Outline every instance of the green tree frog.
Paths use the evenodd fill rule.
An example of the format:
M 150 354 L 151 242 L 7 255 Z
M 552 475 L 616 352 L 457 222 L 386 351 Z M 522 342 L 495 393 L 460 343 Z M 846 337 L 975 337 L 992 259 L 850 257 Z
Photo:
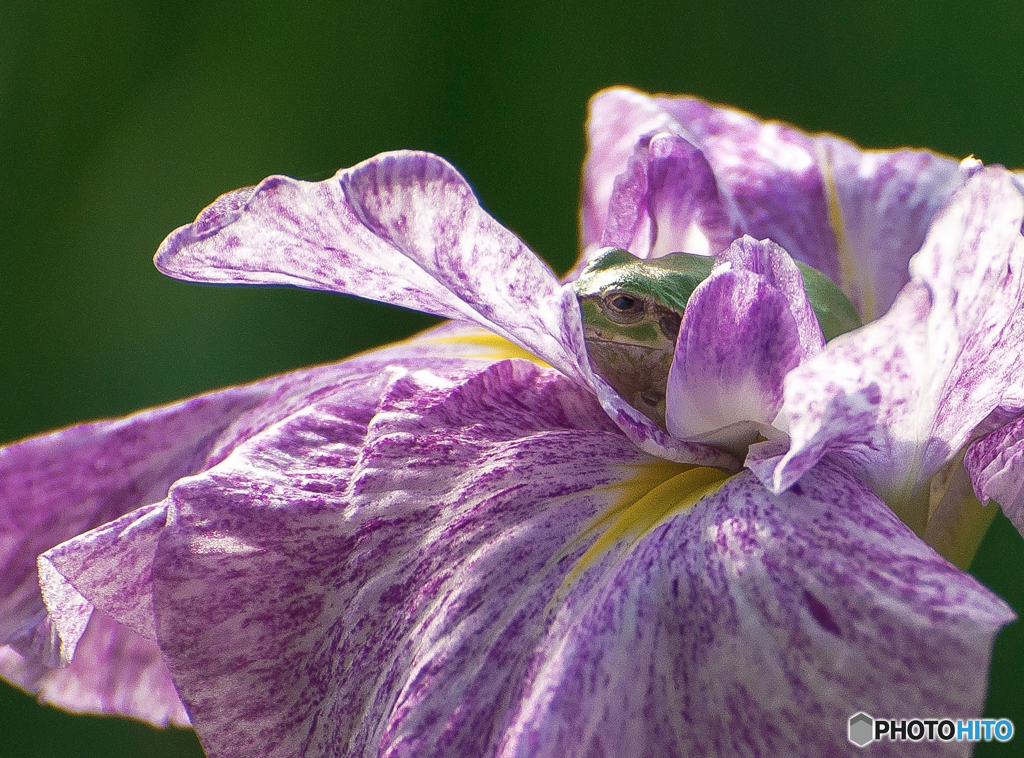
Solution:
M 628 403 L 660 426 L 665 429 L 665 401 L 667 382 L 684 311 L 695 288 L 709 276 L 716 261 L 713 257 L 682 253 L 675 253 L 654 259 L 640 259 L 622 249 L 608 248 L 598 252 L 573 285 L 581 308 L 586 344 L 592 368 L 614 388 Z M 827 277 L 817 270 L 798 262 L 806 293 L 827 341 L 862 325 L 858 314 L 843 292 Z

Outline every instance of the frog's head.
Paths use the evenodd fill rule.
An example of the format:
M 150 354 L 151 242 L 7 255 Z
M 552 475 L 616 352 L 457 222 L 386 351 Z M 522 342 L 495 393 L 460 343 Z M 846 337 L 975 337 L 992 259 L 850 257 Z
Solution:
M 695 288 L 709 276 L 717 260 L 713 257 L 676 252 L 653 260 L 640 259 L 622 249 L 606 248 L 597 252 L 573 285 L 580 305 L 589 360 L 594 371 L 611 385 L 628 403 L 660 426 L 665 429 L 665 399 L 668 376 L 684 311 Z M 804 264 L 798 263 L 807 296 L 827 340 L 861 325 L 858 315 L 842 291 L 823 274 Z
M 581 310 L 589 359 L 595 372 L 609 383 L 628 403 L 661 426 L 665 427 L 665 391 L 684 309 L 694 289 L 710 274 L 715 258 L 680 253 L 650 260 L 639 259 L 622 249 L 607 248 L 598 252 L 574 284 Z

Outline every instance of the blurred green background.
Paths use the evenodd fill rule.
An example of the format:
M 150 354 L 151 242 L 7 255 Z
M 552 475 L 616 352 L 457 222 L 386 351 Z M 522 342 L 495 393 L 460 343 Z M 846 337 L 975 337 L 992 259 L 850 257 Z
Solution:
M 278 172 L 316 181 L 384 150 L 419 147 L 446 156 L 470 179 L 488 209 L 563 273 L 576 257 L 579 183 L 586 99 L 601 87 L 622 83 L 653 91 L 693 93 L 810 129 L 838 132 L 872 148 L 914 145 L 1017 167 L 1024 165 L 1024 21 L 1019 0 L 896 2 L 554 2 L 481 3 L 414 0 L 375 3 L 229 0 L 6 0 L 0 13 L 0 440 L 10 440 L 81 420 L 113 415 L 295 367 L 329 360 L 410 334 L 433 322 L 427 317 L 339 296 L 293 290 L 203 287 L 165 279 L 151 265 L 159 241 L 220 194 Z M 4 684 L 0 693 L 0 758 L 64 756 L 197 756 L 202 754 L 191 732 L 155 730 L 135 722 L 70 716 L 44 707 Z M 1018 575 L 1024 562 L 1021 540 L 1002 518 L 983 546 L 975 573 L 1018 608 L 1024 608 Z M 1024 668 L 1024 635 L 1012 626 L 998 641 L 988 712 L 1024 726 L 1024 705 L 1015 693 Z M 978 755 L 1024 754 L 1024 734 L 1008 745 L 984 745 Z

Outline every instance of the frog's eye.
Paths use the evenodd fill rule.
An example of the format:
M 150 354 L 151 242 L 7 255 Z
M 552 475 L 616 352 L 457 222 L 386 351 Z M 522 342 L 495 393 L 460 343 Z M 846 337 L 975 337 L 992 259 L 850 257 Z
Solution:
M 621 313 L 631 313 L 642 309 L 642 302 L 631 296 L 622 293 L 607 297 L 605 302 L 614 310 Z
M 619 323 L 632 323 L 641 319 L 645 312 L 645 303 L 641 298 L 621 290 L 611 290 L 603 295 L 602 300 L 605 307 L 606 315 L 611 319 Z

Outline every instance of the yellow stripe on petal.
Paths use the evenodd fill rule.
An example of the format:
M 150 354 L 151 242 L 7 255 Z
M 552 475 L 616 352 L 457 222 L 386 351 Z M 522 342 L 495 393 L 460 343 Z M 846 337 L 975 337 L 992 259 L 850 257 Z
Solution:
M 563 589 L 599 557 L 622 539 L 629 538 L 628 550 L 666 518 L 691 508 L 703 497 L 716 491 L 731 475 L 719 469 L 687 466 L 666 461 L 659 461 L 642 465 L 635 476 L 605 488 L 622 490 L 616 503 L 587 527 L 580 539 L 596 532 L 602 532 L 597 540 L 577 562 L 563 584 Z
M 846 229 L 830 160 L 824 148 L 818 145 L 818 156 L 825 189 L 829 222 L 835 236 L 840 267 L 841 287 L 857 306 L 864 324 L 875 319 L 874 290 L 870 275 L 870 266 L 864 265 L 858 266 Z M 858 276 L 858 272 L 863 273 L 867 272 L 867 276 Z
M 431 342 L 439 344 L 452 344 L 479 347 L 479 352 L 466 353 L 462 354 L 468 358 L 502 360 L 514 358 L 529 360 L 543 367 L 550 368 L 549 364 L 543 361 L 528 351 L 493 333 L 482 329 L 477 332 L 452 336 L 418 338 L 422 341 Z

